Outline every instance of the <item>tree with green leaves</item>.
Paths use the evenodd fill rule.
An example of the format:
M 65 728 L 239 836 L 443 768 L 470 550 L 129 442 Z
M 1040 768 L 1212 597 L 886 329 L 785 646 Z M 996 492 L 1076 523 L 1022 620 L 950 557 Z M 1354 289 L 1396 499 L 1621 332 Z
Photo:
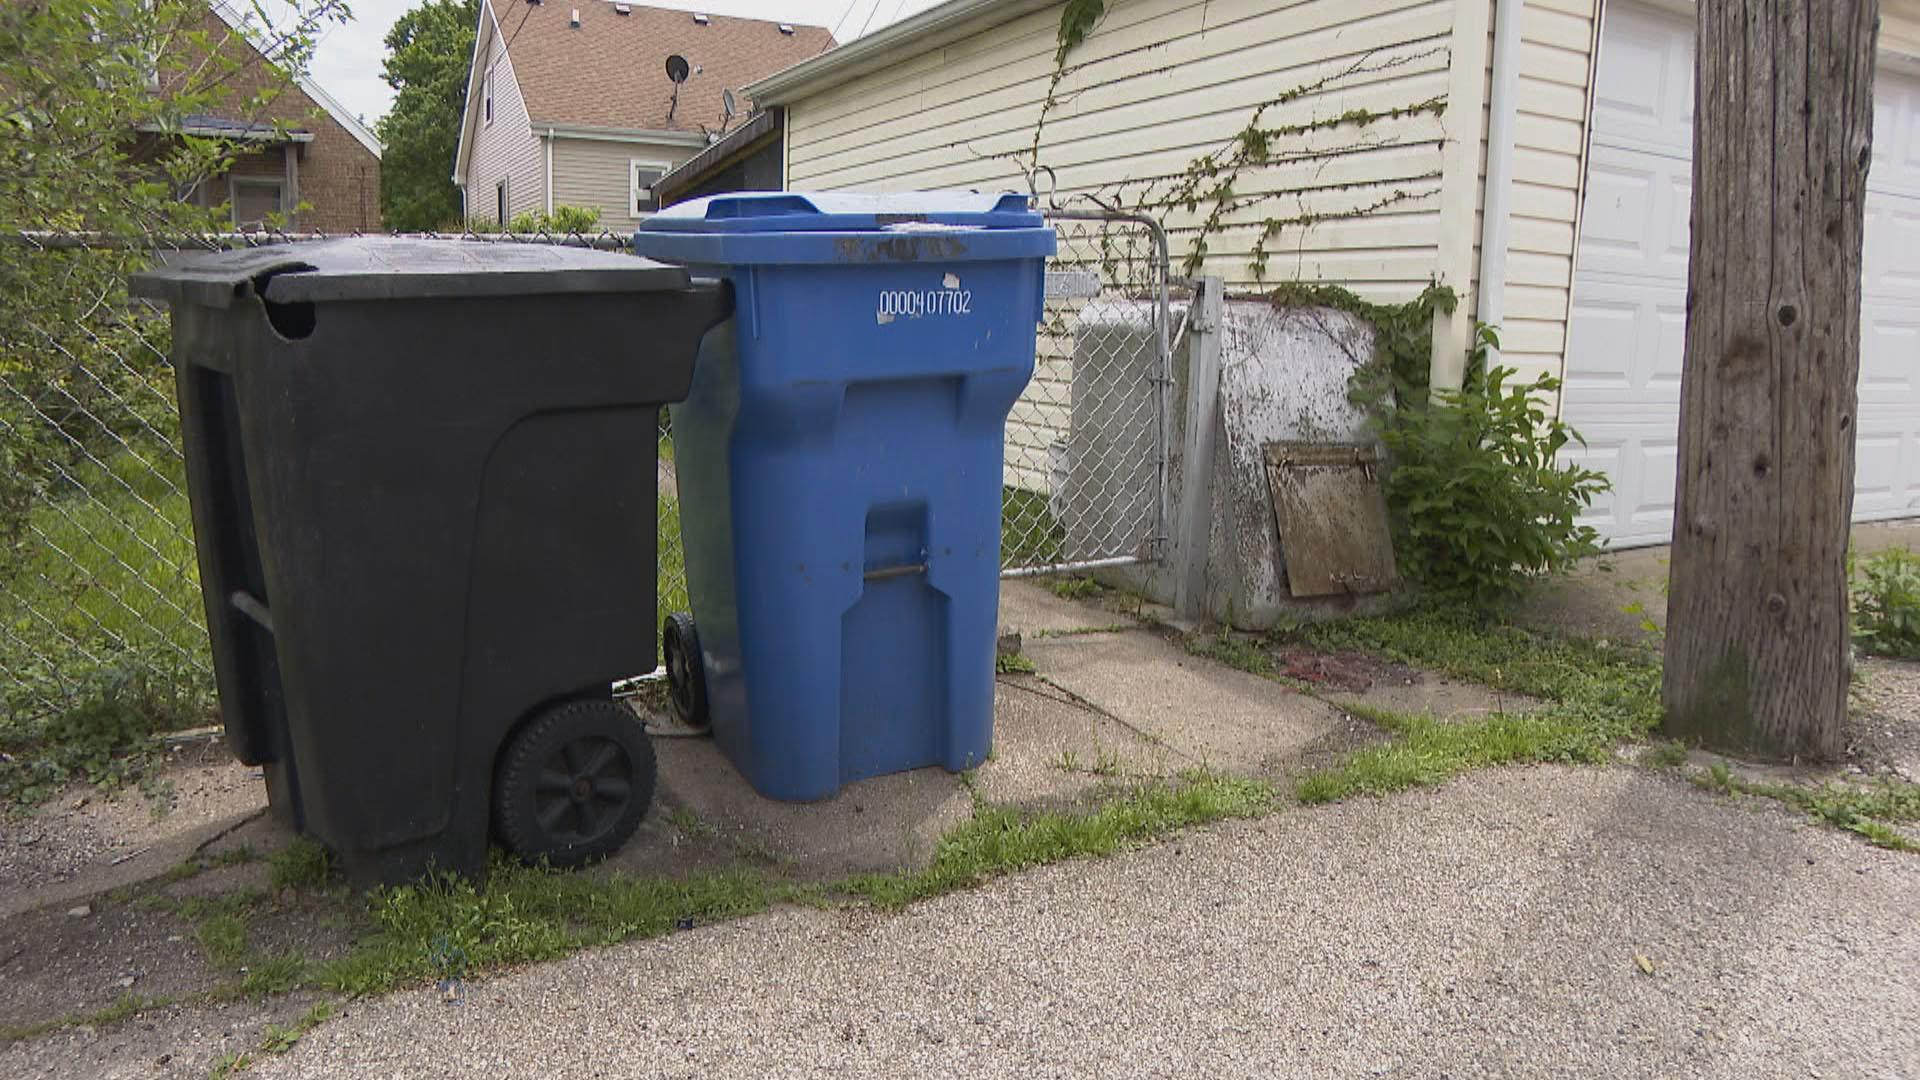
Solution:
M 17 740 L 19 701 L 60 695 L 76 702 L 97 691 L 101 673 L 130 670 L 129 658 L 146 646 L 104 606 L 89 608 L 82 559 L 157 548 L 140 529 L 158 518 L 151 499 L 125 478 L 135 473 L 157 476 L 178 490 L 173 391 L 164 321 L 125 300 L 124 281 L 154 253 L 226 227 L 223 206 L 194 205 L 188 196 L 223 175 L 250 146 L 191 118 L 213 116 L 243 128 L 290 128 L 306 121 L 310 107 L 288 90 L 326 26 L 348 18 L 343 0 L 281 0 L 273 10 L 217 11 L 203 0 L 8 0 L 0 3 L 0 627 L 0 669 L 10 676 L 0 692 L 0 733 Z M 176 590 L 192 595 L 191 583 L 143 578 L 133 588 L 154 599 Z M 77 534 L 63 545 L 49 538 L 64 528 Z M 19 743 L 0 740 L 0 750 L 19 757 Z M 37 591 L 48 601 L 37 607 L 20 597 Z
M 381 177 L 381 211 L 388 228 L 406 231 L 430 230 L 461 220 L 461 195 L 451 179 L 459 138 L 478 13 L 478 0 L 428 0 L 399 17 L 385 39 L 389 53 L 382 75 L 397 93 L 391 110 L 377 125 L 385 149 Z
M 204 0 L 25 0 L 0 5 L 0 227 L 23 230 L 88 230 L 125 235 L 174 235 L 207 229 L 215 222 L 208 210 L 181 201 L 195 186 L 226 171 L 240 145 L 231 139 L 188 133 L 181 128 L 184 118 L 205 114 L 285 125 L 273 107 L 309 59 L 321 28 L 349 17 L 343 0 L 293 0 L 282 17 L 270 20 L 261 8 L 245 17 L 252 44 L 215 15 Z

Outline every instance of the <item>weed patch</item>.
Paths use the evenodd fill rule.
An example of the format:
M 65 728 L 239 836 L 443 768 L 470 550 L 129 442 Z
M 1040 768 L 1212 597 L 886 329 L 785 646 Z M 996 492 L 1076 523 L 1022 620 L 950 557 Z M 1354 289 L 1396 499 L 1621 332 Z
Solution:
M 1816 821 L 1860 835 L 1878 847 L 1907 852 L 1920 851 L 1920 847 L 1893 825 L 1920 821 L 1920 784 L 1890 779 L 1868 785 L 1829 783 L 1818 787 L 1750 781 L 1739 778 L 1722 762 L 1689 775 L 1694 784 L 1726 796 L 1743 795 L 1772 799 L 1801 810 Z
M 1638 760 L 1643 765 L 1658 768 L 1674 768 L 1684 765 L 1688 758 L 1688 751 L 1685 745 L 1678 742 L 1667 741 L 1654 744 L 1641 754 Z
M 247 926 L 237 915 L 223 913 L 210 916 L 196 926 L 196 937 L 212 963 L 222 967 L 237 967 L 246 955 L 247 939 Z
M 1106 591 L 1100 583 L 1088 576 L 1062 576 L 1049 579 L 1046 584 L 1047 589 L 1056 597 L 1069 600 L 1078 600 L 1096 597 Z
M 100 1009 L 82 1013 L 78 1012 L 39 1022 L 0 1029 L 0 1046 L 40 1036 L 53 1031 L 82 1026 L 106 1027 L 147 1011 L 171 1006 L 185 999 L 174 996 L 150 996 L 129 994 Z
M 1022 653 L 998 653 L 995 660 L 995 671 L 1002 674 L 1014 673 L 1033 674 L 1038 670 L 1033 661 Z
M 260 1048 L 263 1052 L 274 1055 L 284 1054 L 309 1032 L 332 1017 L 336 1008 L 331 1001 L 324 1000 L 314 1004 L 291 1025 L 268 1025 L 264 1032 Z
M 1863 650 L 1873 654 L 1904 659 L 1920 659 L 1920 556 L 1904 549 L 1890 548 L 1865 559 L 1851 588 L 1853 613 L 1854 639 Z
M 1615 739 L 1609 731 L 1549 713 L 1497 714 L 1475 720 L 1449 723 L 1426 717 L 1369 710 L 1370 717 L 1399 736 L 1393 743 L 1358 750 L 1338 766 L 1311 771 L 1297 780 L 1294 794 L 1301 803 L 1316 804 L 1337 801 L 1356 794 L 1383 795 L 1413 787 L 1435 785 L 1471 770 L 1489 766 L 1528 763 L 1600 763 L 1609 759 Z
M 1185 775 L 1178 784 L 1145 786 L 1109 800 L 1090 813 L 1045 812 L 1025 813 L 1006 807 L 984 807 L 939 842 L 932 863 L 923 870 L 895 874 L 858 876 L 845 882 L 842 888 L 883 908 L 898 908 L 918 900 L 976 885 L 1009 872 L 1073 858 L 1111 854 L 1186 827 L 1227 819 L 1255 816 L 1274 807 L 1277 796 L 1272 786 L 1262 782 L 1198 772 Z
M 335 867 L 331 853 L 322 845 L 303 835 L 269 857 L 270 879 L 273 889 L 321 889 L 326 887 L 334 877 Z
M 402 985 L 461 978 L 473 972 L 557 958 L 580 948 L 660 935 L 678 928 L 762 911 L 771 903 L 772 889 L 760 875 L 732 873 L 677 880 L 645 880 L 618 876 L 607 879 L 526 867 L 500 856 L 493 863 L 484 892 L 465 880 L 447 876 L 371 893 L 370 914 L 374 927 L 347 956 L 309 971 L 307 984 L 326 990 L 354 995 L 386 991 Z

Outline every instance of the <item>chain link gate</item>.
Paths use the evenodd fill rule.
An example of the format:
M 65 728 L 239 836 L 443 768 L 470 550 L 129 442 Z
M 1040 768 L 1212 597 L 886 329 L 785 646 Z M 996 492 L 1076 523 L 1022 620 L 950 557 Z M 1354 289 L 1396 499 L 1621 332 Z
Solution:
M 1002 576 L 1014 577 L 1152 562 L 1164 557 L 1170 516 L 1166 480 L 1172 337 L 1167 246 L 1163 232 L 1151 218 L 1121 213 L 1050 210 L 1059 250 L 1047 266 L 1043 319 L 1038 332 L 1034 378 L 1013 409 L 1007 422 Z
M 120 694 L 134 708 L 166 712 L 166 723 L 201 723 L 213 716 L 212 676 L 180 447 L 166 311 L 125 296 L 124 277 L 134 257 L 185 249 L 306 242 L 325 237 L 260 234 L 127 242 L 81 235 L 0 234 L 7 271 L 54 283 L 59 299 L 0 319 L 0 744 L 8 729 Z M 1169 382 L 1168 267 L 1164 237 L 1150 219 L 1099 213 L 1052 212 L 1060 250 L 1049 266 L 1034 378 L 1006 424 L 1002 572 L 1016 576 L 1137 563 L 1162 557 L 1169 519 L 1164 482 Z M 662 409 L 659 437 L 657 618 L 688 608 L 674 451 L 668 414 Z M 625 250 L 627 237 L 600 235 L 434 236 L 445 243 L 547 243 Z

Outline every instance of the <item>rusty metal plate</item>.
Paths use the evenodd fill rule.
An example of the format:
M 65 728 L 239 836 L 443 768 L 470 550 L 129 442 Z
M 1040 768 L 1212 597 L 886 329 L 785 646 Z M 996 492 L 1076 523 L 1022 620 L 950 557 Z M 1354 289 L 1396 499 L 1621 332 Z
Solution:
M 1284 572 L 1293 597 L 1375 593 L 1391 589 L 1398 582 L 1383 492 L 1378 484 L 1379 457 L 1374 447 L 1348 444 L 1308 444 L 1280 442 L 1265 444 L 1264 453 Z

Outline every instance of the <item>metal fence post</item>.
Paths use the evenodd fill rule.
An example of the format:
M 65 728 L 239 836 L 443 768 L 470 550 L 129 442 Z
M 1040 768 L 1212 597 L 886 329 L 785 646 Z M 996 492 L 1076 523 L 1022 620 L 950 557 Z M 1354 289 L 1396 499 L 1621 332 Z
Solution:
M 1187 408 L 1184 423 L 1182 482 L 1175 526 L 1175 608 L 1183 618 L 1197 619 L 1206 616 L 1208 587 L 1207 574 L 1213 504 L 1213 481 L 1225 282 L 1220 276 L 1204 276 L 1196 282 L 1189 323 Z

